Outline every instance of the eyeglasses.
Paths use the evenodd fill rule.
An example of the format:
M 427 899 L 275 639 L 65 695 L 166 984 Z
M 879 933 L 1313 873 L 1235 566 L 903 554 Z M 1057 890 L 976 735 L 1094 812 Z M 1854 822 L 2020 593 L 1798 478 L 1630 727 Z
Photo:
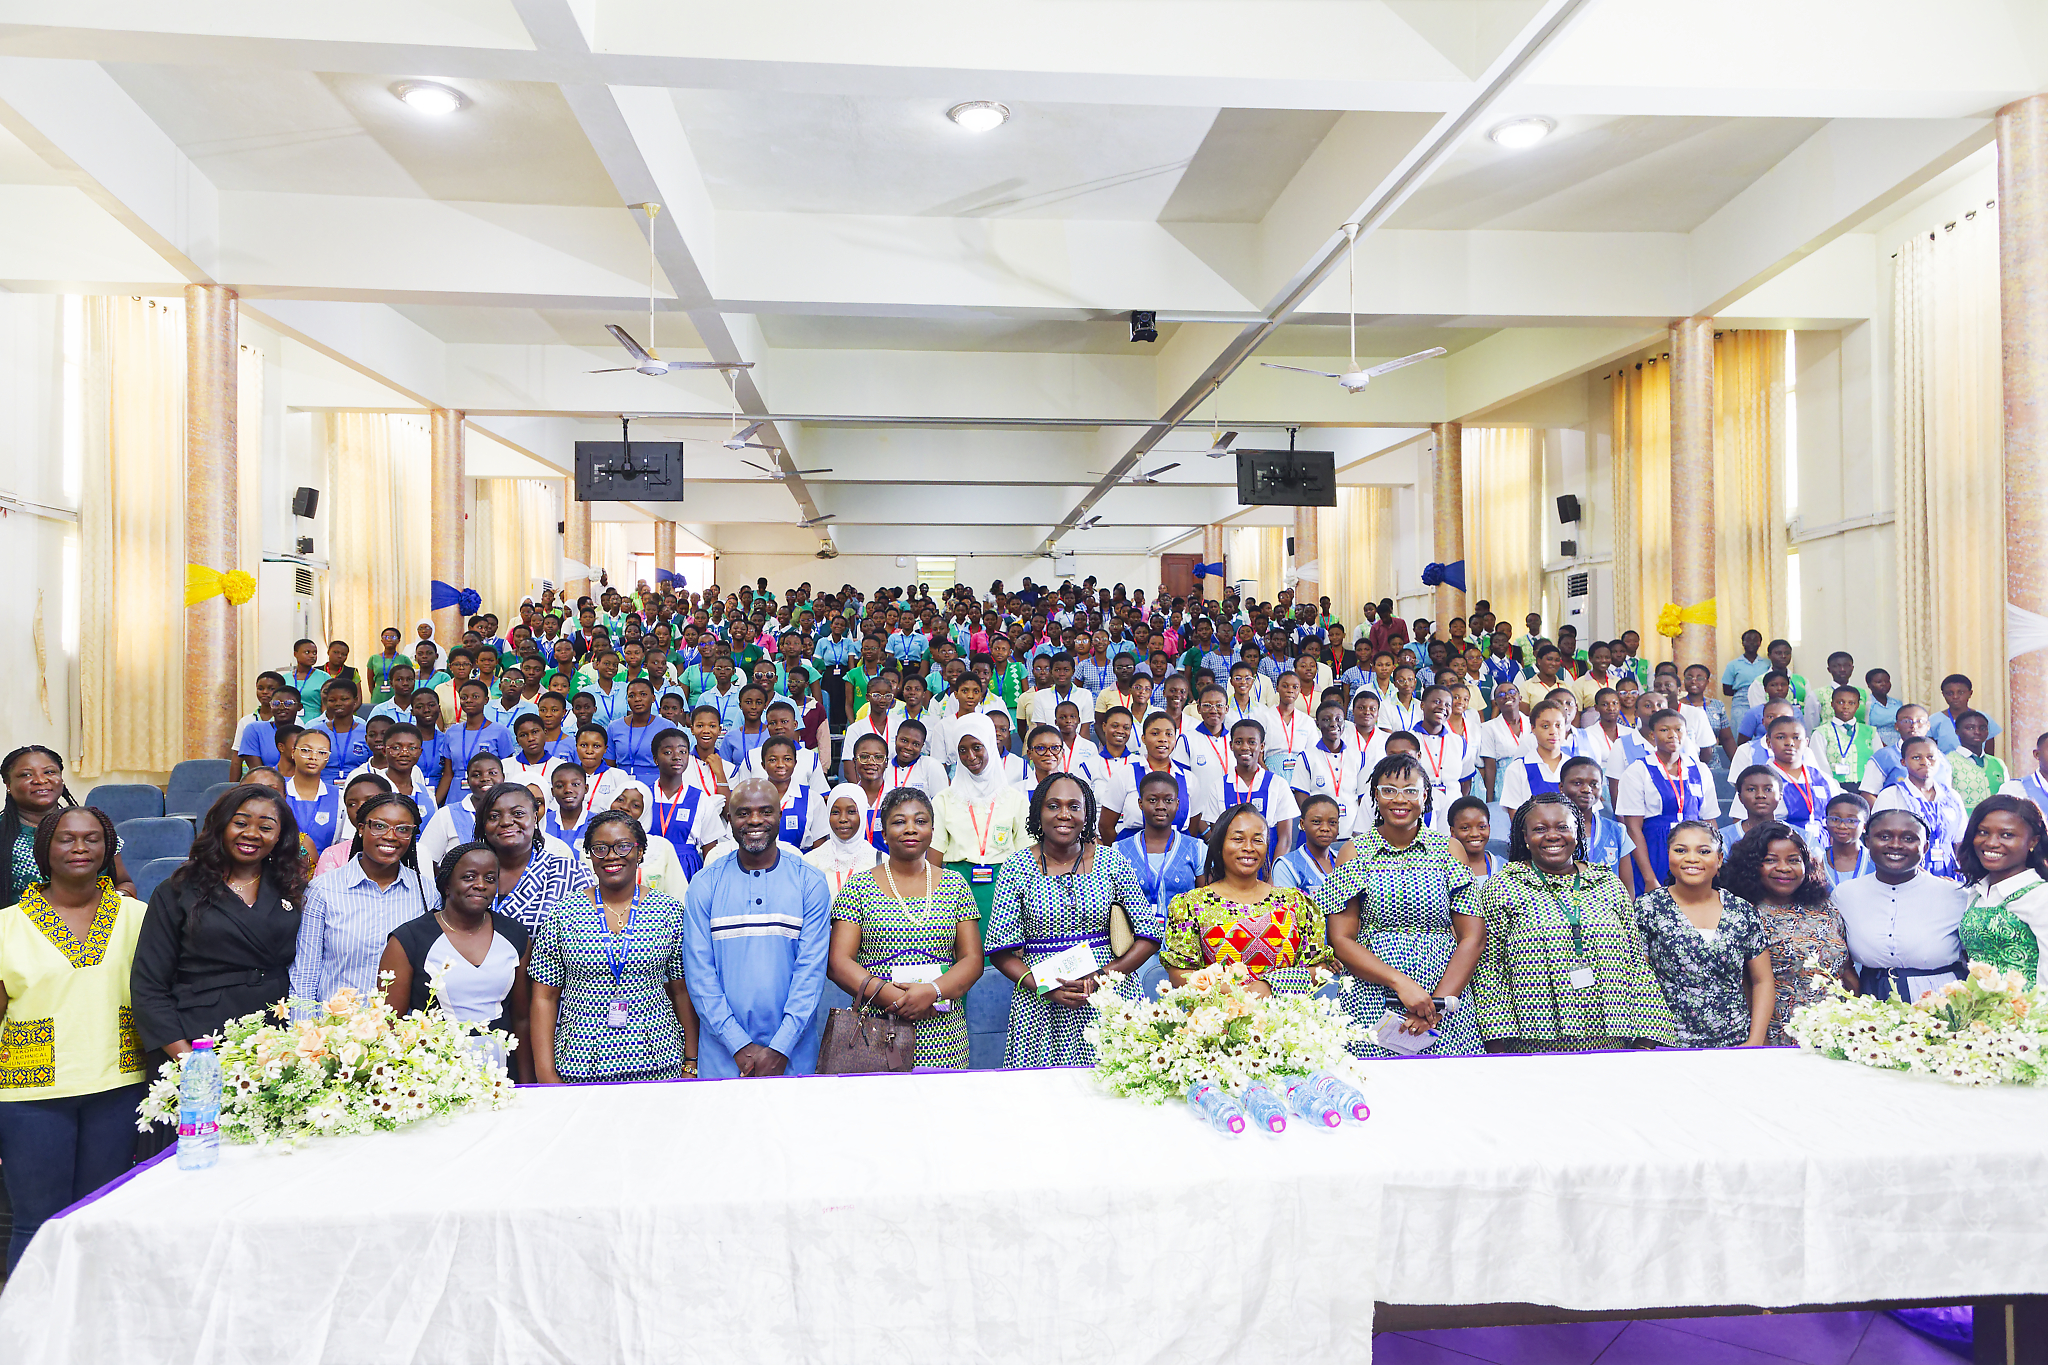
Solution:
M 1395 786 L 1381 785 L 1375 789 L 1377 795 L 1383 799 L 1405 799 L 1417 800 L 1423 796 L 1423 788 L 1415 786 Z
M 609 856 L 626 857 L 639 852 L 639 844 L 634 841 L 628 840 L 615 843 L 598 843 L 590 846 L 590 852 L 593 857 L 604 857 Z
M 375 819 L 364 822 L 363 829 L 366 834 L 379 837 L 395 837 L 409 841 L 417 833 L 419 826 L 412 824 L 392 824 Z

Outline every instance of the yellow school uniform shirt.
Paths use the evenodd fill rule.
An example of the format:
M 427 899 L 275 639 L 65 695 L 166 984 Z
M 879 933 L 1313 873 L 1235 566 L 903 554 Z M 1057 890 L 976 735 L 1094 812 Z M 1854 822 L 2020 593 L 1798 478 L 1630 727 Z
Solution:
M 101 904 L 83 940 L 71 934 L 35 886 L 16 904 L 0 910 L 0 983 L 7 992 L 7 1009 L 0 1027 L 0 1102 L 92 1094 L 145 1080 L 142 1053 L 130 1001 L 130 970 L 147 905 L 114 892 L 110 879 L 101 878 Z

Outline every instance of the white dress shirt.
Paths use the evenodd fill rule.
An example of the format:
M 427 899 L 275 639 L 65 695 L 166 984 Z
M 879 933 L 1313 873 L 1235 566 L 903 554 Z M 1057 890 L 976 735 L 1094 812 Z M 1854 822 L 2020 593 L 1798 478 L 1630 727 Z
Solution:
M 1949 967 L 1963 956 L 1956 928 L 1969 902 L 1969 891 L 1953 882 L 1916 867 L 1911 878 L 1897 885 L 1888 885 L 1873 874 L 1846 880 L 1833 890 L 1833 904 L 1845 920 L 1850 957 L 1858 967 L 1937 970 Z

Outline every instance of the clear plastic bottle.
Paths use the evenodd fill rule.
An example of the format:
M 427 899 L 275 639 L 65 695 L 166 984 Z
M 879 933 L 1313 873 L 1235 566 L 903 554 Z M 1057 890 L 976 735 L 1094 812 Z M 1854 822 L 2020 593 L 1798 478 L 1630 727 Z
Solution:
M 1245 1112 L 1228 1093 L 1212 1082 L 1202 1081 L 1191 1086 L 1188 1093 L 1188 1104 L 1216 1131 L 1232 1136 L 1242 1135 L 1248 1126 Z
M 1247 1086 L 1240 1098 L 1243 1106 L 1256 1124 L 1272 1133 L 1283 1133 L 1287 1125 L 1287 1115 L 1285 1105 L 1266 1083 L 1256 1081 Z
M 1292 1076 L 1283 1078 L 1283 1089 L 1289 1104 L 1298 1115 L 1313 1125 L 1328 1128 L 1336 1128 L 1342 1123 L 1342 1114 L 1336 1102 L 1315 1086 L 1307 1076 Z
M 1370 1117 L 1370 1109 L 1362 1093 L 1347 1081 L 1331 1073 L 1319 1071 L 1310 1075 L 1309 1082 L 1312 1087 L 1317 1087 L 1319 1094 L 1333 1104 L 1345 1118 L 1360 1123 Z
M 222 1090 L 220 1066 L 211 1038 L 202 1038 L 194 1041 L 183 1065 L 180 1078 L 177 1153 L 177 1164 L 180 1170 L 198 1170 L 215 1166 L 219 1157 L 219 1135 L 218 1124 Z

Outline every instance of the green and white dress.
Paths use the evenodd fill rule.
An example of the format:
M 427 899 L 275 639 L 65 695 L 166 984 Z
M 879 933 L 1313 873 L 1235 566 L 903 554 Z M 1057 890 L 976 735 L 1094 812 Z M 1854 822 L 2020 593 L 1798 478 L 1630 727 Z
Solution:
M 892 968 L 938 965 L 949 969 L 954 962 L 959 923 L 979 920 L 980 912 L 966 880 L 956 872 L 935 870 L 930 898 L 923 897 L 924 881 L 918 880 L 908 905 L 882 885 L 882 870 L 878 868 L 854 876 L 841 888 L 833 904 L 833 920 L 859 923 L 862 932 L 855 960 L 878 976 L 890 978 Z M 949 1012 L 934 1013 L 916 1024 L 915 1069 L 963 1069 L 968 1065 L 969 1045 L 965 1003 L 957 1000 Z M 899 889 L 910 895 L 914 888 L 899 881 Z
M 2048 932 L 2048 884 L 2030 868 L 2009 874 L 1996 883 L 1980 881 L 1968 887 L 1969 899 L 1957 931 L 1965 957 L 1972 963 L 1985 962 L 2001 971 L 2018 971 L 2029 985 L 2040 984 L 2042 960 L 2039 936 Z
M 1160 943 L 1165 933 L 1159 910 L 1151 903 L 1130 863 L 1115 849 L 1091 844 L 1089 870 L 1049 877 L 1041 870 L 1037 848 L 1007 857 L 997 879 L 985 946 L 990 954 L 1019 950 L 1033 964 L 1078 944 L 1089 944 L 1099 967 L 1112 960 L 1107 931 L 1111 906 L 1121 904 L 1136 936 Z M 1082 1034 L 1098 1015 L 1092 1005 L 1073 1008 L 1056 1005 L 1030 987 L 1020 987 L 1013 992 L 1003 1066 L 1010 1068 L 1094 1065 L 1097 1053 Z M 1119 983 L 1118 993 L 1135 1000 L 1141 990 L 1135 973 Z

